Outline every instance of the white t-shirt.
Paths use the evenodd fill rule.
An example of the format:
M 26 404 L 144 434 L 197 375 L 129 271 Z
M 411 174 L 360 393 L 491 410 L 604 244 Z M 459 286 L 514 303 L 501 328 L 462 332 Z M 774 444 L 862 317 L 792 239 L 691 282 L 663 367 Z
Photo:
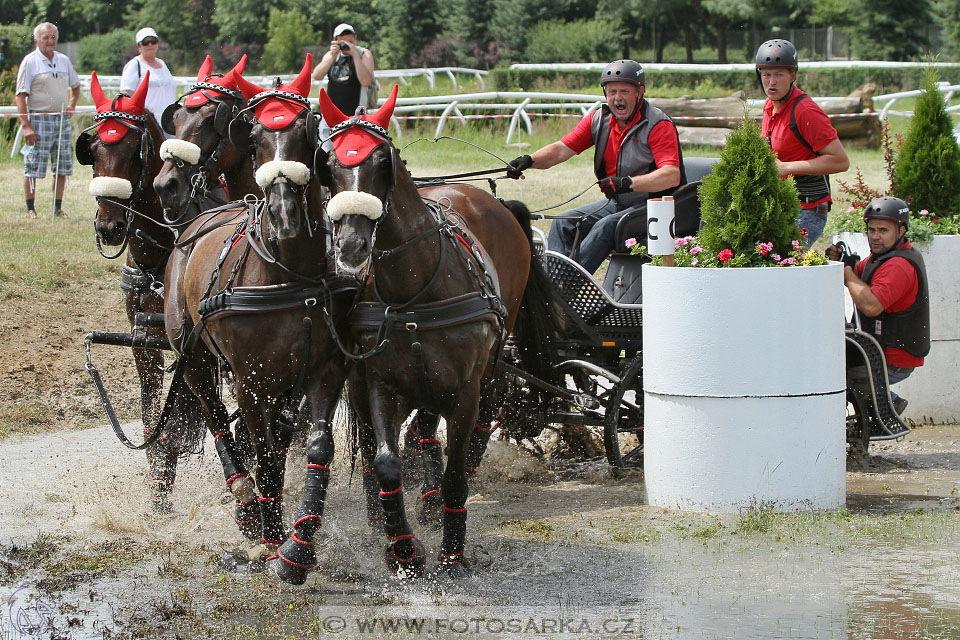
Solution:
M 176 82 L 164 62 L 160 58 L 155 59 L 160 65 L 159 69 L 148 65 L 137 56 L 130 60 L 123 68 L 120 86 L 120 91 L 134 93 L 139 86 L 143 77 L 149 69 L 150 75 L 149 87 L 145 102 L 145 106 L 159 119 L 166 107 L 176 101 Z

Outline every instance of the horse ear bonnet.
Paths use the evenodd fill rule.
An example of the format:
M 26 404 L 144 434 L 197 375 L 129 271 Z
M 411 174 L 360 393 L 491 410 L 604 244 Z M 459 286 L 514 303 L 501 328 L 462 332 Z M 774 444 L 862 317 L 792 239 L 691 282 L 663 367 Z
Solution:
M 165 108 L 161 116 L 161 126 L 164 131 L 171 135 L 175 135 L 174 114 L 183 106 L 177 102 L 169 105 Z
M 253 152 L 251 137 L 252 123 L 242 118 L 237 118 L 229 121 L 227 127 L 229 140 L 240 153 L 249 154 Z
M 89 131 L 85 131 L 79 135 L 75 147 L 75 153 L 77 160 L 81 165 L 88 166 L 93 166 L 95 159 L 91 149 L 91 136 Z

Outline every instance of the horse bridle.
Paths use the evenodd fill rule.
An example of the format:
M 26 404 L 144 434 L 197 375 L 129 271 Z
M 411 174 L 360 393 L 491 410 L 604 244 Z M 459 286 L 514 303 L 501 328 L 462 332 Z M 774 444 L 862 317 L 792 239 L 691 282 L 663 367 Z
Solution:
M 214 131 L 220 136 L 213 150 L 206 156 L 201 155 L 196 164 L 197 171 L 188 174 L 185 161 L 179 158 L 174 158 L 176 167 L 181 174 L 191 185 L 191 192 L 176 208 L 182 213 L 178 219 L 170 220 L 164 210 L 164 220 L 172 225 L 179 222 L 187 210 L 187 203 L 198 198 L 208 198 L 220 204 L 225 204 L 212 196 L 209 185 L 216 182 L 213 172 L 215 166 L 220 159 L 229 140 L 228 130 L 230 122 L 244 111 L 236 104 L 230 105 L 221 98 L 207 91 L 215 91 L 229 96 L 239 103 L 243 103 L 243 93 L 210 82 L 198 81 L 177 100 L 166 108 L 161 117 L 161 126 L 165 132 L 174 135 L 173 115 L 184 106 L 181 101 L 194 93 L 199 92 L 211 102 L 218 104 L 214 116 Z

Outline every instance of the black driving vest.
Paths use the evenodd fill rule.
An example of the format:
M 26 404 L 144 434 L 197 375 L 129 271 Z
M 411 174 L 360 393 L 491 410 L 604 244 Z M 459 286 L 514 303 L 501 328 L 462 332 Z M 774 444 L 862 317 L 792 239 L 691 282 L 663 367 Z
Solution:
M 649 144 L 649 135 L 654 126 L 664 120 L 672 121 L 668 115 L 644 99 L 641 104 L 641 117 L 624 135 L 618 155 L 616 176 L 631 176 L 648 174 L 657 169 Z M 609 137 L 611 116 L 608 105 L 604 104 L 601 108 L 594 112 L 591 127 L 595 149 L 594 168 L 598 181 L 608 177 L 605 167 L 604 156 Z M 657 193 L 633 192 L 615 196 L 621 209 L 643 203 L 648 199 L 670 195 L 679 187 L 673 187 Z M 678 186 L 687 184 L 677 130 L 673 127 L 676 136 L 680 164 L 681 178 Z
M 900 246 L 876 258 L 872 256 L 867 259 L 861 278 L 868 286 L 876 272 L 883 263 L 892 258 L 899 257 L 906 259 L 916 270 L 918 281 L 918 291 L 915 301 L 907 310 L 891 313 L 885 311 L 872 319 L 861 314 L 861 324 L 864 331 L 874 336 L 882 346 L 898 348 L 917 357 L 925 357 L 930 350 L 929 294 L 924 262 L 921 254 L 914 248 L 904 248 Z

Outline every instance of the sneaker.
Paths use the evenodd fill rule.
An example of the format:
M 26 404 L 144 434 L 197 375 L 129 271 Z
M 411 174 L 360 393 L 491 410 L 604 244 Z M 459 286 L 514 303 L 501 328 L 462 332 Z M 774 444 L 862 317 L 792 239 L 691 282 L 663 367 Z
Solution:
M 908 404 L 908 401 L 904 398 L 899 396 L 893 400 L 892 404 L 894 408 L 898 415 L 902 415 Z
M 68 215 L 61 209 L 57 209 L 54 214 L 55 219 L 56 218 L 60 218 L 67 219 Z
M 26 217 L 29 218 L 37 218 L 37 214 L 35 210 L 33 209 L 28 209 L 26 213 Z

